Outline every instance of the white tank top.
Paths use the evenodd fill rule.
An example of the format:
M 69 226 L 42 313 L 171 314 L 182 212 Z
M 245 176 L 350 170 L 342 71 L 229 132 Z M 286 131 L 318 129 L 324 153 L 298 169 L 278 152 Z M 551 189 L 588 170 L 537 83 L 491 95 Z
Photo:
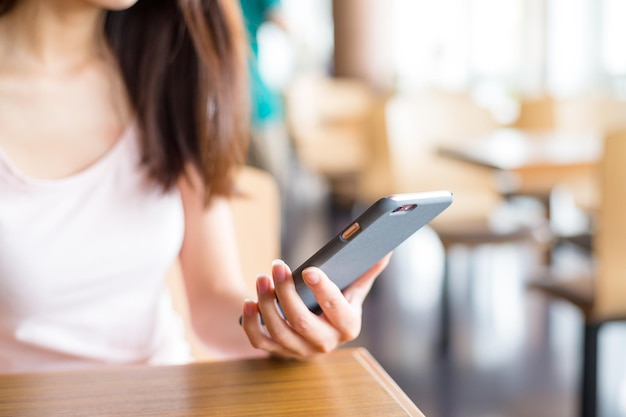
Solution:
M 86 169 L 74 175 L 56 180 L 43 180 L 28 178 L 17 170 L 0 148 L 0 373 L 75 369 L 109 365 L 182 363 L 190 359 L 189 347 L 185 340 L 183 323 L 173 308 L 165 279 L 166 273 L 176 258 L 182 244 L 184 221 L 181 198 L 177 189 L 165 193 L 147 179 L 139 164 L 138 130 L 132 123 L 107 154 Z

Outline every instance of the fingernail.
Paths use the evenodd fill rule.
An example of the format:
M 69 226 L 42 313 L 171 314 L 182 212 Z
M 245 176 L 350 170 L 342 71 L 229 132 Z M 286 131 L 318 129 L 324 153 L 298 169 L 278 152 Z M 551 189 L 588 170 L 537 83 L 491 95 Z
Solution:
M 269 281 L 265 275 L 260 275 L 257 279 L 257 291 L 260 293 L 266 293 L 268 292 L 270 287 L 269 282 Z
M 275 283 L 277 281 L 283 281 L 286 279 L 285 268 L 285 263 L 281 260 L 277 259 L 272 262 L 272 272 Z
M 253 316 L 257 311 L 257 301 L 252 299 L 245 299 L 244 302 L 243 310 L 243 314 L 239 318 L 239 324 L 243 326 L 243 319 L 244 315 L 247 316 Z
M 251 299 L 245 299 L 244 302 L 244 314 L 250 314 L 254 313 L 256 301 Z
M 302 272 L 302 276 L 305 281 L 310 285 L 314 285 L 318 283 L 320 281 L 320 277 L 319 274 L 316 269 L 312 268 L 307 268 Z

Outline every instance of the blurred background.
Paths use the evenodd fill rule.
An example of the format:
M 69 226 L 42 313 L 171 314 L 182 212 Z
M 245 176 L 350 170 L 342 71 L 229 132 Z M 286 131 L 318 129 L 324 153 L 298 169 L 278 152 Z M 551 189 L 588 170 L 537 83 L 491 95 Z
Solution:
M 366 347 L 427 416 L 537 416 L 566 417 L 582 415 L 626 416 L 626 285 L 621 275 L 626 269 L 606 247 L 623 248 L 619 233 L 612 244 L 605 229 L 621 230 L 621 201 L 606 197 L 625 194 L 623 188 L 608 192 L 605 156 L 605 140 L 626 130 L 626 0 L 286 0 L 271 2 L 241 0 L 252 42 L 253 135 L 249 162 L 273 173 L 282 191 L 282 256 L 294 267 L 379 197 L 393 193 L 448 189 L 457 197 L 452 207 L 400 247 L 365 303 L 363 333 L 353 344 Z M 626 178 L 614 162 L 611 176 Z

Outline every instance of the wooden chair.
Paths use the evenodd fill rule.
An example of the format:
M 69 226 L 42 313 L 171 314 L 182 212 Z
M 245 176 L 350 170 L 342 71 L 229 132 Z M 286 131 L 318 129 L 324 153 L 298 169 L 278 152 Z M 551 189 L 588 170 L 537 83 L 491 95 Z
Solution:
M 514 127 L 526 130 L 545 131 L 554 129 L 556 124 L 555 117 L 555 103 L 553 98 L 547 95 L 543 95 L 536 97 L 527 97 L 522 99 L 519 104 L 519 113 L 517 118 L 513 124 Z
M 372 156 L 371 150 L 368 146 L 369 125 L 375 99 L 375 95 L 371 88 L 363 82 L 355 79 L 341 78 L 306 74 L 295 78 L 285 90 L 286 118 L 289 132 L 292 139 L 296 157 L 305 168 L 319 175 L 328 182 L 332 198 L 350 207 L 356 198 L 359 176 L 367 169 Z
M 410 192 L 446 189 L 454 192 L 455 202 L 430 225 L 440 237 L 446 253 L 446 270 L 443 277 L 442 288 L 439 352 L 446 356 L 450 342 L 449 270 L 451 249 L 459 244 L 470 249 L 481 245 L 528 241 L 534 238 L 535 226 L 507 221 L 499 223 L 494 215 L 508 203 L 497 188 L 492 170 L 454 161 L 438 154 L 437 147 L 444 141 L 461 141 L 485 134 L 498 126 L 488 111 L 476 105 L 468 95 L 430 90 L 426 90 L 415 94 L 390 98 L 386 106 L 386 115 L 390 164 L 394 184 L 393 192 Z
M 626 215 L 626 164 L 626 130 L 605 135 L 603 157 L 598 167 L 598 175 L 600 194 L 592 247 L 597 267 L 593 276 L 567 277 L 560 277 L 550 273 L 530 282 L 529 288 L 547 295 L 554 299 L 567 301 L 580 309 L 584 318 L 583 343 L 580 404 L 579 415 L 583 417 L 594 417 L 597 412 L 597 357 L 599 332 L 603 324 L 626 319 Z
M 624 117 L 626 110 L 626 100 L 605 95 L 589 94 L 564 98 L 556 100 L 554 112 L 555 120 L 555 130 L 578 133 L 588 132 L 599 133 L 606 133 L 626 128 L 626 121 Z
M 247 166 L 239 173 L 237 183 L 242 195 L 233 197 L 231 201 L 240 257 L 242 261 L 242 268 L 244 275 L 249 281 L 250 287 L 256 295 L 255 280 L 259 273 L 269 273 L 272 260 L 279 258 L 281 253 L 281 211 L 280 198 L 278 185 L 270 173 Z
M 231 198 L 231 205 L 238 244 L 239 255 L 242 262 L 242 270 L 247 282 L 250 294 L 256 294 L 255 285 L 256 277 L 261 273 L 270 273 L 272 261 L 280 257 L 281 233 L 281 210 L 278 184 L 272 175 L 262 170 L 249 166 L 244 166 L 237 175 L 236 184 L 239 193 Z M 186 333 L 192 350 L 192 354 L 196 360 L 209 360 L 213 357 L 202 345 L 195 334 L 191 325 L 186 300 L 185 290 L 180 269 L 176 264 L 175 269 L 168 278 L 173 301 L 176 309 L 185 321 Z

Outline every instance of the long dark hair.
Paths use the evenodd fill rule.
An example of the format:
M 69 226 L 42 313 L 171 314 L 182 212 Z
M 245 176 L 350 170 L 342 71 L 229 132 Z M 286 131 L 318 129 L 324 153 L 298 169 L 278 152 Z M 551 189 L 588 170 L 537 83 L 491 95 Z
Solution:
M 246 71 L 246 44 L 239 3 L 233 0 L 140 0 L 127 10 L 106 12 L 105 33 L 114 54 L 117 58 L 142 134 L 142 162 L 151 177 L 166 189 L 171 188 L 185 171 L 187 164 L 191 164 L 202 176 L 206 202 L 214 195 L 226 195 L 232 191 L 232 170 L 246 160 L 248 113 Z M 0 14 L 8 12 L 17 0 L 0 0 Z

